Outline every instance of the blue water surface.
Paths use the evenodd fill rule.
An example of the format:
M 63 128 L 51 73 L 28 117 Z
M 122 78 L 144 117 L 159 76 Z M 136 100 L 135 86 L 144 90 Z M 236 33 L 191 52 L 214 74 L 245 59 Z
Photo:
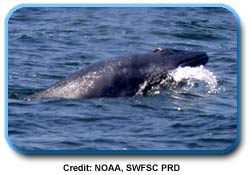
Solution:
M 25 7 L 17 10 L 11 15 L 8 24 L 8 135 L 10 142 L 18 148 L 26 151 L 35 150 L 170 150 L 224 150 L 231 146 L 236 141 L 238 124 L 237 109 L 237 25 L 236 20 L 232 13 L 224 8 L 172 8 L 117 8 L 30 8 Z M 179 93 L 174 91 L 145 96 L 92 99 L 67 99 L 55 98 L 26 101 L 19 97 L 31 94 L 47 87 L 66 76 L 91 64 L 110 57 L 129 54 L 150 52 L 159 47 L 168 47 L 177 49 L 206 51 L 210 59 L 206 67 L 218 77 L 219 84 L 225 89 L 217 93 L 198 95 L 186 93 Z

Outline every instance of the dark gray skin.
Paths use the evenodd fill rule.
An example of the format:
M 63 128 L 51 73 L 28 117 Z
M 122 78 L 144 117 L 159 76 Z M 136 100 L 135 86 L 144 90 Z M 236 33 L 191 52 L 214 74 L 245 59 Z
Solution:
M 156 79 L 166 78 L 168 72 L 178 67 L 183 67 L 187 66 L 194 67 L 201 65 L 205 65 L 209 59 L 205 52 L 194 52 L 179 50 L 157 48 L 153 52 L 145 54 L 136 54 L 107 59 L 91 65 L 90 66 L 75 73 L 58 82 L 47 89 L 26 98 L 29 100 L 35 98 L 49 98 L 54 97 L 74 99 L 81 98 L 90 98 L 113 97 L 117 97 L 132 96 L 136 95 L 138 91 L 145 81 L 151 82 L 144 89 L 140 94 L 144 94 L 160 81 Z

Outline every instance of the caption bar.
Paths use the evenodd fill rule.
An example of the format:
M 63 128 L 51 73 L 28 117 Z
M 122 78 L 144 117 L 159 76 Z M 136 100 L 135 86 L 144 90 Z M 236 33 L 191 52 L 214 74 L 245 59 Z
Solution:
M 124 165 L 116 164 L 94 164 L 92 165 L 88 164 L 72 165 L 68 164 L 64 164 L 63 167 L 63 171 L 66 172 L 92 172 L 90 171 L 99 172 L 122 172 L 120 173 L 127 172 L 145 172 L 149 171 L 158 172 L 176 172 L 180 171 L 180 165 L 178 164 L 128 164 Z

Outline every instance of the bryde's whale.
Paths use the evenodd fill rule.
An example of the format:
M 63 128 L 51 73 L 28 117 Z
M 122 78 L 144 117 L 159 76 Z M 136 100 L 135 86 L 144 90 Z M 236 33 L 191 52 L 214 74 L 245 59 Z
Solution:
M 89 98 L 112 97 L 133 96 L 137 94 L 141 86 L 146 86 L 140 92 L 141 96 L 145 94 L 154 86 L 160 83 L 162 79 L 167 77 L 169 71 L 179 67 L 183 67 L 187 66 L 194 67 L 201 65 L 205 65 L 209 59 L 205 52 L 199 52 L 180 50 L 165 48 L 157 48 L 152 52 L 144 54 L 134 54 L 107 59 L 93 64 L 81 70 L 70 75 L 63 80 L 58 82 L 50 87 L 44 90 L 27 97 L 28 100 L 35 98 L 47 98 L 54 97 L 75 99 L 78 98 Z

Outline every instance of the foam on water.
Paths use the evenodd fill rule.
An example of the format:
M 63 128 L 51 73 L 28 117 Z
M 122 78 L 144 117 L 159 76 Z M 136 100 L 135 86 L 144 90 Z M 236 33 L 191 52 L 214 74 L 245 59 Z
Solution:
M 143 84 L 141 84 L 139 89 L 136 95 L 152 94 L 156 95 L 161 93 L 162 90 L 171 91 L 173 91 L 179 93 L 187 93 L 191 94 L 200 95 L 213 94 L 225 91 L 225 87 L 219 85 L 219 78 L 212 72 L 207 69 L 203 66 L 198 66 L 200 67 L 179 67 L 172 71 L 167 73 L 168 76 L 165 76 L 165 78 L 160 77 L 160 76 L 153 79 L 151 79 L 145 80 Z
M 203 66 L 198 66 L 200 67 L 181 67 L 174 70 L 170 73 L 170 76 L 173 77 L 174 80 L 177 84 L 181 82 L 186 82 L 184 86 L 182 88 L 187 91 L 194 91 L 198 89 L 200 89 L 197 91 L 201 91 L 206 92 L 209 94 L 219 93 L 220 92 L 225 91 L 224 87 L 219 87 L 218 82 L 218 76 L 217 76 L 213 74 L 215 73 L 211 72 Z

